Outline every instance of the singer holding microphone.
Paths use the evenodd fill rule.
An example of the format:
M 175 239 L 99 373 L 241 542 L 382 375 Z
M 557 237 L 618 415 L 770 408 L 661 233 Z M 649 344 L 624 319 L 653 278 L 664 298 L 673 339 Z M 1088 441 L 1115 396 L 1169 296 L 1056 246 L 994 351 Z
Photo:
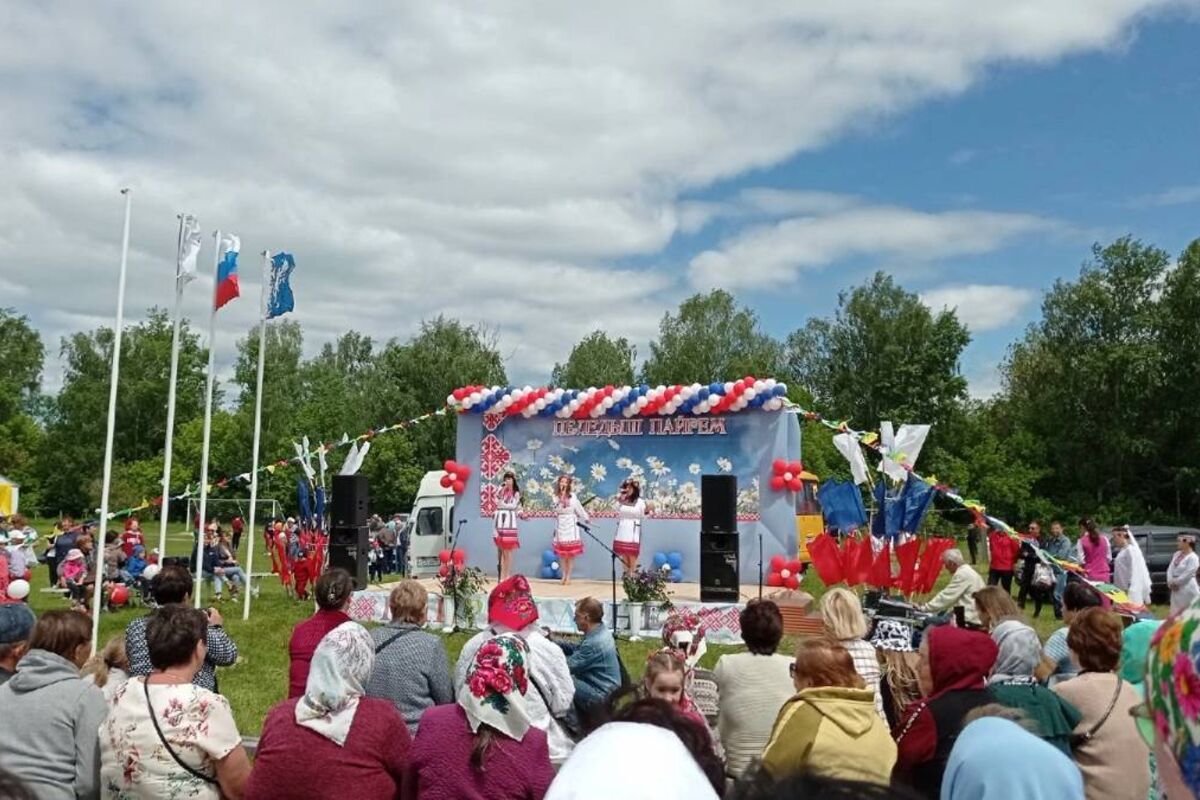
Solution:
M 511 566 L 513 551 L 519 547 L 518 514 L 522 501 L 514 472 L 509 471 L 503 475 L 501 488 L 496 500 L 496 509 L 494 513 L 494 542 L 498 550 L 499 580 L 503 583 L 511 574 Z
M 613 551 L 619 556 L 624 568 L 624 576 L 630 576 L 637 568 L 637 564 L 640 553 L 640 540 L 642 521 L 650 511 L 647 503 L 640 496 L 640 484 L 631 478 L 627 478 L 620 486 L 617 502 L 617 508 L 619 519 L 613 544 Z
M 568 475 L 560 475 L 556 482 L 556 497 L 555 508 L 557 520 L 552 546 L 562 565 L 562 585 L 569 585 L 572 573 L 574 559 L 583 553 L 584 547 L 578 527 L 579 523 L 591 520 L 588 513 L 573 492 L 573 479 Z

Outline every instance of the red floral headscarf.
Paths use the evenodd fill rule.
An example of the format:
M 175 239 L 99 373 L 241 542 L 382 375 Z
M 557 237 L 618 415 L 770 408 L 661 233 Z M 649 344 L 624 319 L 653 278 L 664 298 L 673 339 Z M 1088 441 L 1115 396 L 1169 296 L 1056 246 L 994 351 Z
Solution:
M 519 631 L 537 621 L 539 616 L 527 579 L 521 575 L 514 575 L 496 586 L 489 595 L 488 612 L 488 624 L 502 624 L 515 631 Z

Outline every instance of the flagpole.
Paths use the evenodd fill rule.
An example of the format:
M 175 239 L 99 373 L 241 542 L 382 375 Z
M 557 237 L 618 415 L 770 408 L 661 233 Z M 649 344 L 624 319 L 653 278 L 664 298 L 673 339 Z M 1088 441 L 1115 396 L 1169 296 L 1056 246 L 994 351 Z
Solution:
M 175 284 L 175 300 L 166 428 L 164 451 L 164 469 L 161 490 L 159 552 L 160 560 L 166 556 L 166 543 L 168 524 L 170 482 L 173 452 L 173 437 L 176 409 L 176 389 L 180 343 L 181 321 L 181 309 L 184 283 L 179 272 L 179 259 L 182 254 L 184 227 L 184 215 L 180 214 L 177 253 L 177 270 Z
M 107 529 L 112 470 L 117 394 L 123 327 L 123 318 L 130 230 L 132 190 L 127 187 L 120 190 L 125 198 L 125 207 L 118 289 L 117 305 L 110 379 L 109 403 L 107 421 L 98 542 L 93 542 L 93 576 L 94 586 L 92 609 L 92 654 L 98 651 L 100 615 L 104 581 L 104 539 Z
M 214 375 L 216 303 L 219 284 L 220 242 L 220 229 L 213 233 L 215 239 L 214 256 L 214 280 L 208 337 L 209 349 L 207 371 L 205 411 L 203 430 L 202 459 L 200 485 L 199 518 L 199 529 L 196 533 L 196 553 L 193 598 L 194 608 L 201 608 L 202 583 L 203 575 L 202 571 L 205 531 L 207 523 L 208 476 L 211 432 L 212 405 L 215 379 Z
M 261 426 L 262 393 L 265 363 L 266 333 L 267 315 L 266 292 L 270 268 L 270 251 L 263 251 L 264 260 L 262 285 L 260 291 L 260 324 L 253 437 L 249 523 L 250 536 L 249 540 L 246 566 L 247 582 L 244 593 L 243 620 L 249 620 L 251 593 L 250 589 L 256 531 L 255 525 L 258 488 L 258 463 L 260 446 Z

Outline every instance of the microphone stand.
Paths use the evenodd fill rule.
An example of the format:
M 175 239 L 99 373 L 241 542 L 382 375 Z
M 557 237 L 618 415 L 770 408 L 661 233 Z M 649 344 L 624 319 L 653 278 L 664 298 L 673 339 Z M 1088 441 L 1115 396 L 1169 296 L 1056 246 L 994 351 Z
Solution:
M 758 532 L 758 598 L 761 602 L 763 594 L 763 551 L 762 547 L 763 539 L 763 535 L 760 528 Z
M 618 557 L 614 550 L 609 545 L 593 534 L 589 526 L 577 520 L 576 524 L 585 534 L 610 555 L 612 567 L 612 604 L 613 636 L 617 636 L 618 620 L 617 581 L 617 567 Z
M 457 544 L 461 531 L 467 520 L 465 518 L 459 520 L 452 537 L 450 550 L 451 556 L 449 570 L 450 585 L 457 588 L 457 563 L 454 557 L 454 553 L 457 549 Z M 457 631 L 457 626 L 458 610 L 454 607 L 452 619 L 442 627 L 444 632 L 453 632 Z M 445 598 L 443 594 L 443 603 Z

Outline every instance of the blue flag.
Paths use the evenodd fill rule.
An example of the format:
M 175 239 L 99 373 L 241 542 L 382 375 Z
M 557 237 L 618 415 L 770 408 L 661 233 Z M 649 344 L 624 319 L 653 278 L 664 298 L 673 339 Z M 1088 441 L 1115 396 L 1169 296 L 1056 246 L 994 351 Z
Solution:
M 289 281 L 290 275 L 296 266 L 292 254 L 281 252 L 274 255 L 271 260 L 270 290 L 267 305 L 266 319 L 273 319 L 294 310 L 294 297 Z

